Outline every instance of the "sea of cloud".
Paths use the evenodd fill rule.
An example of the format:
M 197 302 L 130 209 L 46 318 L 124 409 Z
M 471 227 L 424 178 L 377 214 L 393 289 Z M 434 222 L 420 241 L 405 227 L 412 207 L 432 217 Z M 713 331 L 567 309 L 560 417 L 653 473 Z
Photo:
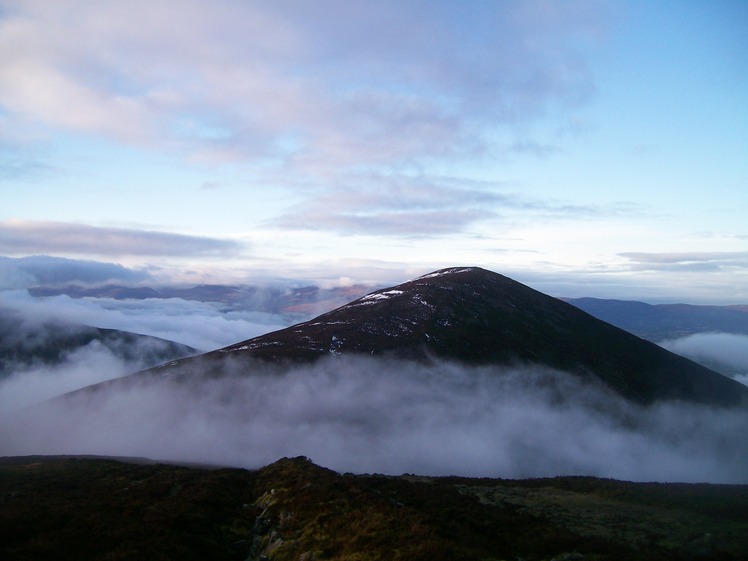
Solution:
M 4 416 L 0 423 L 0 455 L 53 454 L 99 454 L 258 468 L 284 456 L 306 455 L 318 464 L 340 471 L 507 477 L 511 478 L 579 474 L 630 480 L 733 482 L 748 483 L 748 411 L 672 402 L 636 406 L 594 384 L 574 376 L 540 367 L 469 368 L 445 362 L 428 365 L 367 357 L 331 357 L 314 364 L 284 370 L 243 362 L 228 363 L 221 376 L 208 379 L 197 370 L 179 379 L 166 375 L 131 378 L 51 401 Z
M 31 296 L 25 289 L 0 291 L 0 308 L 16 311 L 25 317 L 63 321 L 148 335 L 181 343 L 202 351 L 212 350 L 284 327 L 293 322 L 292 316 L 253 310 L 251 305 L 246 309 L 228 309 L 219 303 L 184 300 L 180 298 L 154 299 L 72 298 L 66 295 L 41 298 Z
M 517 477 L 581 474 L 636 480 L 734 482 L 748 483 L 748 412 L 679 403 L 635 405 L 575 377 L 539 367 L 505 368 L 466 368 L 448 363 L 424 365 L 367 358 L 337 357 L 282 372 L 257 365 L 233 364 L 220 377 L 207 380 L 196 371 L 191 383 L 176 383 L 169 377 L 139 377 L 137 383 L 117 382 L 67 398 L 47 400 L 79 388 L 120 377 L 148 366 L 145 347 L 129 353 L 94 343 L 65 352 L 62 361 L 54 365 L 38 361 L 4 365 L 6 374 L 0 380 L 0 455 L 35 454 L 102 454 L 258 468 L 283 456 L 307 455 L 317 463 L 340 471 Z M 20 280 L 0 293 L 0 309 L 10 310 L 28 333 L 43 334 L 33 326 L 49 322 L 69 322 L 130 331 L 176 341 L 201 350 L 211 350 L 289 325 L 301 318 L 264 312 L 248 301 L 242 310 L 218 304 L 177 299 L 119 300 L 105 298 L 31 297 Z M 737 380 L 748 382 L 748 337 L 730 334 L 700 334 L 661 343 L 668 349 L 701 362 L 723 365 Z M 99 275 L 112 276 L 109 268 Z M 259 297 L 274 297 L 272 291 Z

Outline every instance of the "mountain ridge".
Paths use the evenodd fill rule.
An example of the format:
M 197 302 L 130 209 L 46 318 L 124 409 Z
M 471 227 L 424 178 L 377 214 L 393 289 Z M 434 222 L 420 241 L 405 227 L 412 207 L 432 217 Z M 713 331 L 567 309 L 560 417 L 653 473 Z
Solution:
M 706 332 L 718 332 L 748 335 L 748 305 L 730 305 L 722 306 L 681 304 L 652 304 L 636 301 L 585 297 L 583 298 L 561 298 L 565 301 L 604 321 L 631 332 L 643 338 L 656 342 Z
M 324 356 L 342 354 L 386 356 L 419 361 L 450 360 L 473 365 L 503 365 L 536 364 L 599 380 L 627 399 L 643 403 L 671 399 L 730 406 L 748 403 L 748 387 L 596 318 L 572 305 L 544 294 L 502 275 L 477 267 L 453 267 L 433 272 L 392 287 L 377 290 L 310 320 L 189 359 L 178 360 L 153 370 L 154 375 L 179 374 L 198 364 L 205 369 L 214 368 L 228 357 L 235 361 L 256 360 L 277 364 L 314 361 Z

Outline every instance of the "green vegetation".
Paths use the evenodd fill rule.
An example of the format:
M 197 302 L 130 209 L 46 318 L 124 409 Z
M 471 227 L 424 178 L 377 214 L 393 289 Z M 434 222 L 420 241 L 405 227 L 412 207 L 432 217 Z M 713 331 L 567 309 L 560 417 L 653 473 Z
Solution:
M 0 459 L 0 558 L 7 560 L 66 559 L 87 560 L 311 560 L 468 560 L 485 561 L 506 559 L 549 560 L 698 559 L 739 560 L 748 552 L 748 486 L 631 483 L 582 477 L 524 480 L 512 480 L 340 474 L 314 465 L 305 458 L 283 459 L 260 470 L 208 469 L 141 462 L 95 459 L 25 457 Z

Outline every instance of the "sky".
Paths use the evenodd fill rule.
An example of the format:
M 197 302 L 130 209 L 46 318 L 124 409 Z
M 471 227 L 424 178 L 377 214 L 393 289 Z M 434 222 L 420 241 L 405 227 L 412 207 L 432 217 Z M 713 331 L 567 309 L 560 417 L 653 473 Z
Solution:
M 475 265 L 499 272 L 552 295 L 730 304 L 748 304 L 748 3 L 740 0 L 681 1 L 397 1 L 83 0 L 0 0 L 0 257 L 2 288 L 23 287 L 14 259 L 42 256 L 51 264 L 50 281 L 68 279 L 72 266 L 84 282 L 108 269 L 133 282 L 228 283 L 280 278 L 326 283 L 395 284 L 444 266 Z

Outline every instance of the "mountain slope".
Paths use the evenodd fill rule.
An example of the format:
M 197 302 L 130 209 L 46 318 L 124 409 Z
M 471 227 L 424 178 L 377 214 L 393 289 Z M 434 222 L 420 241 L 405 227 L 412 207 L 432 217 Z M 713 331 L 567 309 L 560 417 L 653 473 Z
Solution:
M 596 378 L 626 398 L 645 403 L 663 399 L 677 399 L 721 405 L 748 403 L 748 388 L 719 374 L 593 317 L 571 305 L 541 293 L 499 274 L 475 267 L 440 270 L 394 287 L 377 291 L 309 321 L 223 348 L 198 358 L 203 368 L 213 368 L 229 356 L 234 362 L 252 359 L 274 362 L 304 362 L 335 354 L 392 355 L 401 358 L 424 361 L 443 359 L 478 365 L 497 364 L 537 364 Z M 187 358 L 159 369 L 158 374 L 177 373 L 198 363 Z
M 748 543 L 748 485 L 724 485 L 630 483 L 584 477 L 522 480 L 443 478 L 341 474 L 317 466 L 303 458 L 284 458 L 257 471 L 234 469 L 200 469 L 132 460 L 125 462 L 101 458 L 27 457 L 0 459 L 0 557 L 5 560 L 67 559 L 86 560 L 116 559 L 207 560 L 381 560 L 478 561 L 492 559 L 683 560 L 717 559 L 727 561 L 743 559 Z

